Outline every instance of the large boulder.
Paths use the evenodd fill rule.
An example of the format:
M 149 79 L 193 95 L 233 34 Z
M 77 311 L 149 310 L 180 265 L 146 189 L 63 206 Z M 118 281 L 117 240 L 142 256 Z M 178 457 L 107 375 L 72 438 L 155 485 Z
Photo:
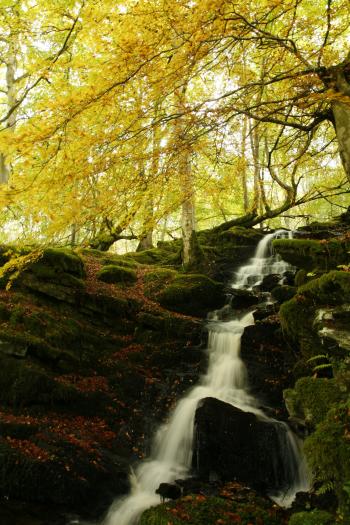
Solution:
M 286 489 L 291 485 L 295 475 L 297 465 L 290 463 L 290 445 L 287 434 L 287 428 L 284 424 L 260 419 L 252 413 L 245 412 L 229 404 L 213 398 L 205 398 L 200 403 L 195 416 L 195 434 L 193 460 L 193 465 L 201 478 L 207 479 L 214 476 L 225 481 L 235 480 L 246 483 L 250 486 L 264 492 L 271 492 Z
M 256 320 L 255 324 L 246 327 L 241 339 L 241 355 L 247 369 L 248 375 L 248 381 L 251 393 L 258 399 L 265 408 L 273 409 L 274 416 L 280 418 L 286 417 L 283 400 L 283 390 L 292 386 L 293 382 L 292 370 L 295 364 L 295 358 L 292 352 L 288 350 L 281 331 L 278 316 L 273 314 L 269 316 L 267 311 L 267 317 L 264 313 L 264 310 L 257 309 L 254 316 Z M 262 320 L 258 320 L 260 314 L 264 316 Z
M 340 241 L 336 239 L 323 240 L 305 239 L 277 239 L 273 241 L 273 248 L 283 259 L 298 268 L 302 268 L 308 271 L 319 269 L 325 271 L 336 268 L 337 266 L 348 262 L 349 241 Z
M 181 313 L 198 316 L 206 316 L 209 311 L 219 307 L 225 302 L 225 296 L 223 290 L 223 284 L 213 280 L 206 276 L 201 274 L 184 274 L 178 276 L 158 294 L 157 299 L 162 306 Z

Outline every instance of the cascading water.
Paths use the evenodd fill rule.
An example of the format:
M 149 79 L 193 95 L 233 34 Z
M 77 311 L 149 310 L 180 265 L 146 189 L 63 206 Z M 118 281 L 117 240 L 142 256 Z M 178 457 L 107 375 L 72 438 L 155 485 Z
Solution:
M 277 230 L 276 232 L 265 235 L 258 245 L 254 256 L 249 260 L 248 264 L 243 266 L 237 271 L 235 280 L 231 287 L 236 288 L 248 288 L 250 289 L 260 284 L 264 277 L 271 274 L 276 274 L 281 275 L 286 271 L 291 268 L 289 264 L 284 262 L 279 255 L 274 253 L 271 244 L 272 239 L 289 236 L 287 237 L 291 238 L 293 233 L 285 230 Z
M 151 457 L 139 465 L 131 477 L 131 494 L 115 502 L 102 525 L 135 525 L 143 511 L 151 506 L 159 504 L 160 498 L 155 492 L 162 482 L 171 482 L 188 476 L 191 466 L 192 458 L 193 430 L 195 413 L 199 400 L 208 397 L 213 397 L 231 404 L 245 411 L 253 412 L 259 417 L 271 421 L 258 407 L 257 401 L 249 394 L 245 367 L 240 357 L 240 341 L 245 327 L 254 323 L 252 311 L 229 321 L 220 321 L 220 312 L 213 315 L 209 325 L 209 341 L 208 348 L 209 360 L 208 371 L 198 384 L 180 401 L 166 424 L 162 425 L 155 437 Z M 252 259 L 237 272 L 233 287 L 238 288 L 251 288 L 260 282 L 264 276 L 273 273 L 282 273 L 289 267 L 271 252 L 271 241 L 274 237 L 287 235 L 283 229 L 265 236 L 260 242 Z M 286 463 L 285 468 L 291 472 L 291 486 L 275 498 L 277 502 L 288 505 L 298 490 L 306 490 L 308 486 L 307 474 L 301 455 L 298 441 L 285 424 L 285 440 L 284 441 Z M 276 425 L 284 425 L 276 421 Z

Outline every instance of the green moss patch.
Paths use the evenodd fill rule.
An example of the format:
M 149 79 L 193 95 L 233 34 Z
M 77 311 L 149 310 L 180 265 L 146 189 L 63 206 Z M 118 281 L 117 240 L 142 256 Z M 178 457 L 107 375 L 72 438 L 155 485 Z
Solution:
M 164 268 L 159 267 L 152 271 L 151 271 L 144 276 L 144 289 L 146 296 L 156 300 L 158 294 L 162 289 L 173 281 L 179 274 L 175 270 Z
M 345 507 L 350 508 L 350 498 L 348 493 L 344 491 L 344 486 L 350 479 L 350 420 L 349 415 L 350 407 L 349 402 L 339 405 L 331 409 L 327 414 L 326 419 L 317 426 L 316 431 L 305 440 L 304 449 L 308 463 L 314 475 L 314 479 L 321 487 L 321 491 L 335 490 L 341 507 Z
M 236 502 L 217 497 L 206 497 L 201 495 L 197 496 L 187 496 L 175 502 L 169 502 L 147 510 L 143 513 L 139 525 L 181 525 L 185 523 L 189 525 L 230 525 L 233 523 L 238 523 L 242 525 L 282 525 L 285 521 L 281 510 L 263 503 L 257 498 L 255 502 L 249 503 Z
M 284 260 L 297 267 L 310 271 L 316 269 L 327 271 L 335 268 L 339 265 L 349 262 L 349 243 L 339 241 L 332 239 L 326 241 L 322 240 L 320 241 L 308 239 L 274 239 L 273 246 L 276 252 L 279 253 Z
M 271 292 L 272 295 L 274 299 L 275 299 L 281 304 L 286 301 L 290 300 L 296 293 L 297 292 L 297 288 L 293 286 L 286 285 L 282 285 L 274 288 Z
M 334 525 L 334 517 L 329 513 L 325 511 L 318 510 L 314 510 L 309 512 L 303 512 L 297 513 L 292 515 L 289 521 L 289 525 Z
M 205 315 L 211 309 L 219 307 L 223 301 L 223 284 L 213 280 L 202 274 L 188 274 L 176 277 L 173 281 L 160 292 L 157 299 L 161 305 L 174 310 L 192 315 Z
M 75 400 L 77 391 L 73 388 L 56 382 L 42 369 L 33 365 L 10 357 L 0 356 L 0 397 L 1 401 L 11 406 L 20 407 L 36 404 L 51 404 L 55 402 L 67 402 Z
M 219 234 L 219 240 L 227 241 L 234 244 L 251 244 L 255 245 L 260 241 L 263 236 L 259 231 L 252 228 L 247 228 L 236 226 L 224 231 Z
M 49 249 L 33 251 L 26 254 L 21 254 L 17 253 L 0 269 L 0 287 L 4 288 L 13 285 L 17 287 L 25 286 L 32 289 L 60 299 L 62 292 L 69 295 L 69 292 L 60 290 L 56 291 L 51 289 L 52 285 L 60 287 L 73 288 L 82 288 L 84 285 L 82 279 L 85 275 L 85 271 L 83 262 L 77 254 L 70 250 L 49 248 Z M 44 289 L 46 284 L 48 286 L 48 290 Z
M 131 259 L 141 264 L 150 265 L 159 265 L 170 266 L 174 265 L 181 264 L 181 257 L 180 250 L 177 252 L 163 248 L 154 248 L 138 252 L 128 253 L 128 259 Z
M 339 305 L 350 302 L 350 273 L 348 272 L 334 270 L 298 288 L 298 291 L 294 298 L 282 304 L 280 310 L 281 324 L 285 333 L 293 341 L 298 342 L 305 357 L 310 358 L 323 352 L 318 336 L 313 330 L 313 321 L 316 309 L 320 306 L 331 305 Z
M 296 382 L 294 389 L 289 389 L 284 392 L 284 396 L 288 412 L 291 416 L 299 418 L 314 426 L 324 420 L 329 410 L 343 399 L 345 394 L 341 390 L 335 379 L 303 377 Z
M 133 269 L 116 265 L 108 265 L 103 267 L 96 275 L 98 279 L 104 282 L 109 283 L 116 283 L 114 284 L 123 283 L 132 283 L 136 282 L 137 278 L 136 272 Z

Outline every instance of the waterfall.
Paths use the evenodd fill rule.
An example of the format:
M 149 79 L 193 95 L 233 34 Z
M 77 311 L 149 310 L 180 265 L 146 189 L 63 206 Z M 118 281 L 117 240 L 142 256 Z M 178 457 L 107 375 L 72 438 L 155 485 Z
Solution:
M 162 482 L 171 482 L 188 476 L 191 468 L 194 418 L 198 403 L 202 398 L 213 397 L 236 406 L 242 410 L 251 412 L 266 420 L 272 421 L 258 407 L 258 402 L 248 392 L 246 369 L 240 357 L 240 342 L 245 327 L 254 324 L 252 310 L 229 321 L 220 321 L 220 311 L 209 320 L 208 369 L 197 386 L 190 390 L 184 398 L 179 401 L 173 413 L 169 415 L 168 421 L 160 427 L 154 439 L 153 448 L 150 458 L 140 463 L 131 477 L 131 491 L 129 495 L 116 501 L 111 508 L 102 525 L 135 525 L 144 510 L 161 502 L 155 491 Z M 283 230 L 264 236 L 258 245 L 254 256 L 247 265 L 240 268 L 235 277 L 232 287 L 243 288 L 251 288 L 260 282 L 264 276 L 273 273 L 282 273 L 289 267 L 271 251 L 271 240 L 276 237 L 286 236 L 287 232 Z M 307 490 L 308 484 L 305 466 L 301 458 L 300 446 L 297 439 L 285 424 L 275 421 L 276 425 L 285 426 L 283 447 L 285 451 L 286 469 L 290 470 L 293 483 L 284 494 L 275 494 L 275 501 L 287 505 L 291 501 L 298 490 Z
M 286 237 L 291 238 L 293 233 L 285 230 L 278 230 L 275 232 L 264 236 L 262 240 L 259 242 L 254 255 L 249 261 L 247 265 L 240 267 L 236 274 L 232 287 L 240 289 L 243 288 L 251 289 L 260 284 L 265 276 L 272 274 L 281 275 L 292 267 L 289 264 L 283 261 L 279 255 L 273 252 L 271 241 L 276 238 Z

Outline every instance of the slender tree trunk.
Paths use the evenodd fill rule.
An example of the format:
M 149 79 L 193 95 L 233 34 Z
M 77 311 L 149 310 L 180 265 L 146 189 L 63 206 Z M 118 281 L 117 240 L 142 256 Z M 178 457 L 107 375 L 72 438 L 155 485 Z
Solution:
M 181 153 L 179 165 L 179 170 L 181 174 L 181 189 L 184 200 L 182 204 L 181 222 L 183 245 L 183 263 L 186 265 L 190 264 L 193 260 L 194 255 L 192 251 L 195 240 L 196 223 L 195 218 L 194 187 L 191 166 L 190 152 L 186 150 Z
M 246 144 L 248 124 L 248 117 L 244 115 L 243 120 L 241 152 L 242 165 L 241 170 L 241 177 L 243 196 L 243 203 L 244 213 L 247 213 L 249 209 L 249 200 L 247 182 L 247 173 L 246 150 Z
M 71 227 L 70 242 L 71 247 L 75 247 L 77 243 L 77 226 L 74 222 Z
M 154 211 L 154 200 L 152 195 L 148 195 L 144 206 L 145 216 L 139 244 L 136 251 L 140 251 L 153 248 Z M 155 125 L 152 130 L 152 157 L 150 170 L 151 180 L 151 184 L 155 184 L 159 172 L 160 156 L 159 150 L 161 138 L 159 128 Z M 159 112 L 159 107 L 157 102 L 154 109 L 154 119 L 157 120 Z
M 6 80 L 7 102 L 7 109 L 10 110 L 15 105 L 17 93 L 16 90 L 15 74 L 16 70 L 16 51 L 17 45 L 10 41 L 8 51 L 6 62 Z M 10 176 L 10 167 L 5 156 L 1 151 L 0 156 L 0 184 L 7 184 Z M 13 111 L 10 115 L 6 123 L 7 127 L 14 131 L 16 123 L 16 111 Z
M 256 125 L 253 127 L 254 124 L 251 120 L 250 125 L 250 142 L 253 161 L 254 175 L 254 193 L 252 205 L 252 212 L 257 212 L 260 208 L 261 199 L 260 188 L 261 188 L 260 181 L 260 139 Z
M 167 232 L 167 227 L 168 217 L 165 217 L 164 220 L 162 228 L 161 233 L 160 241 L 163 242 L 165 241 L 165 236 Z
M 333 103 L 332 107 L 335 123 L 335 127 L 338 143 L 339 152 L 343 167 L 345 171 L 347 177 L 350 183 L 350 106 L 343 102 L 337 101 Z
M 179 145 L 178 168 L 180 186 L 182 197 L 181 222 L 183 248 L 182 261 L 185 266 L 189 266 L 196 262 L 199 250 L 196 234 L 195 205 L 195 195 L 194 180 L 191 163 L 191 157 L 192 153 L 191 148 L 186 142 L 186 122 L 183 117 L 175 120 L 175 140 Z M 186 108 L 185 100 L 186 86 L 177 92 L 177 107 L 180 113 L 184 113 Z
M 0 153 L 0 184 L 7 184 L 9 177 L 9 169 L 6 163 L 6 159 L 4 154 L 2 153 Z

